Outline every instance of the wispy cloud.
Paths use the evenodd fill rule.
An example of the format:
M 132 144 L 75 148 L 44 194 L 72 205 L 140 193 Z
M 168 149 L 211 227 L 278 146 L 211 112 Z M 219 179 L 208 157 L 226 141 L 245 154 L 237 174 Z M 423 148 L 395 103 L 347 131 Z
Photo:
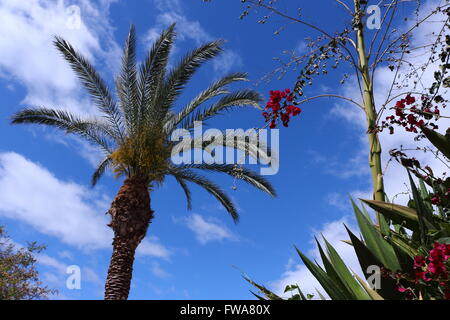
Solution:
M 112 30 L 105 14 L 92 1 L 80 0 L 71 3 L 80 9 L 80 23 L 75 26 L 71 24 L 72 12 L 67 2 L 62 0 L 23 1 L 3 0 L 0 9 L 0 74 L 13 82 L 21 83 L 28 91 L 23 103 L 28 105 L 51 106 L 91 113 L 95 110 L 82 94 L 77 80 L 67 64 L 58 53 L 52 43 L 55 34 L 61 36 L 69 41 L 88 58 L 97 62 L 106 61 L 109 67 L 116 64 L 112 61 L 118 59 L 119 49 L 113 39 Z M 103 0 L 102 4 L 107 5 L 113 2 Z
M 158 262 L 153 262 L 151 268 L 152 274 L 159 278 L 165 279 L 171 277 L 171 274 L 164 270 Z
M 139 246 L 137 250 L 137 255 L 140 256 L 149 256 L 167 259 L 170 257 L 170 251 L 166 247 L 162 245 L 157 237 L 153 236 L 145 239 L 142 242 Z
M 177 23 L 177 36 L 180 41 L 193 41 L 197 46 L 209 41 L 215 40 L 216 38 L 208 33 L 202 26 L 200 22 L 195 20 L 190 20 L 184 13 L 181 1 L 175 0 L 164 1 L 162 0 L 153 0 L 155 7 L 161 12 L 157 15 L 155 25 L 147 31 L 145 39 L 146 43 L 150 44 L 158 38 L 162 30 L 171 24 L 175 22 Z M 216 74 L 225 74 L 229 72 L 234 68 L 242 66 L 242 57 L 235 51 L 226 48 L 226 51 L 219 57 L 214 60 L 213 67 Z
M 53 45 L 54 35 L 62 36 L 101 70 L 107 71 L 107 76 L 111 77 L 117 69 L 121 51 L 114 39 L 113 28 L 110 24 L 108 18 L 109 6 L 118 0 L 99 0 L 95 1 L 75 0 L 70 2 L 62 0 L 21 1 L 7 0 L 2 0 L 0 7 L 0 76 L 9 82 L 9 87 L 22 86 L 27 90 L 21 104 L 30 107 L 42 106 L 63 109 L 82 114 L 98 114 L 99 112 L 88 97 L 68 64 L 61 56 Z M 75 150 L 95 167 L 102 154 L 86 143 L 72 137 L 58 136 L 59 141 L 70 141 L 72 146 L 76 146 Z
M 106 216 L 102 213 L 106 212 L 107 208 L 97 207 L 93 202 L 103 197 L 80 185 L 70 182 L 62 181 L 57 178 L 45 168 L 31 161 L 16 153 L 1 153 L 0 158 L 0 187 L 3 191 L 0 195 L 0 216 L 22 221 L 34 227 L 39 232 L 59 238 L 62 242 L 79 247 L 100 248 L 108 246 L 112 238 L 112 234 L 106 226 L 108 222 Z
M 352 207 L 350 197 L 356 202 L 359 202 L 359 199 L 372 199 L 372 191 L 368 190 L 367 191 L 361 190 L 356 190 L 346 194 L 339 192 L 333 192 L 326 195 L 324 199 L 327 204 L 345 212 L 352 212 Z
M 356 144 L 361 146 L 357 151 L 353 153 L 351 157 L 344 160 L 341 156 L 325 155 L 316 151 L 310 150 L 308 152 L 311 161 L 313 165 L 319 167 L 319 170 L 325 173 L 341 179 L 346 179 L 364 177 L 370 174 L 370 169 L 368 168 L 367 155 L 368 151 L 365 144 L 356 138 Z
M 218 219 L 212 217 L 205 219 L 201 215 L 197 214 L 193 214 L 181 220 L 176 220 L 183 222 L 190 230 L 194 232 L 197 240 L 202 244 L 206 244 L 209 242 L 216 241 L 231 240 L 236 241 L 238 238 L 224 226 L 222 224 Z
M 0 216 L 20 221 L 28 224 L 40 232 L 57 238 L 65 243 L 83 249 L 101 249 L 110 247 L 113 232 L 107 227 L 108 219 L 104 214 L 108 208 L 110 201 L 108 196 L 100 192 L 94 192 L 90 189 L 76 183 L 60 180 L 42 166 L 31 161 L 16 153 L 1 153 L 0 158 L 0 187 L 3 191 L 0 195 Z M 142 256 L 150 256 L 167 259 L 170 254 L 168 249 L 161 244 L 158 238 L 150 237 L 143 241 L 138 252 Z

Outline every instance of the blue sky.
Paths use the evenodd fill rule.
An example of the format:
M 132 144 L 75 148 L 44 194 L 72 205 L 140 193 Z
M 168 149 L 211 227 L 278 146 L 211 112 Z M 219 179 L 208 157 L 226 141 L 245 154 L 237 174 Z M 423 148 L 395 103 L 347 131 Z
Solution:
M 276 37 L 273 32 L 283 23 L 278 17 L 263 25 L 257 24 L 255 15 L 239 21 L 242 8 L 239 1 L 217 0 L 207 4 L 199 0 L 152 0 L 130 1 L 119 0 L 29 1 L 0 0 L 0 153 L 0 222 L 18 244 L 31 240 L 46 244 L 49 248 L 38 257 L 42 279 L 48 286 L 60 290 L 55 299 L 101 299 L 111 251 L 111 232 L 106 226 L 108 219 L 105 214 L 121 183 L 110 174 L 94 189 L 89 186 L 90 176 L 99 157 L 98 151 L 82 141 L 47 128 L 28 126 L 11 126 L 8 121 L 12 113 L 26 106 L 48 106 L 66 108 L 73 111 L 95 113 L 94 108 L 70 70 L 51 44 L 53 35 L 58 34 L 67 39 L 93 62 L 109 84 L 118 70 L 121 50 L 131 23 L 136 25 L 138 32 L 139 58 L 143 57 L 155 36 L 171 22 L 177 21 L 178 39 L 173 56 L 174 61 L 187 51 L 204 42 L 219 38 L 226 39 L 225 53 L 215 61 L 204 66 L 189 85 L 180 102 L 193 97 L 215 79 L 231 71 L 247 71 L 252 81 L 244 85 L 260 91 L 267 99 L 269 90 L 291 88 L 295 82 L 296 73 L 290 72 L 282 79 L 256 85 L 259 79 L 277 67 L 274 57 L 282 56 L 282 50 L 304 50 L 304 38 L 315 34 L 292 25 Z M 241 221 L 237 226 L 212 197 L 193 186 L 193 210 L 188 212 L 183 191 L 171 178 L 150 196 L 156 217 L 137 255 L 130 299 L 251 299 L 250 286 L 240 277 L 242 272 L 278 291 L 289 281 L 296 281 L 312 290 L 316 284 L 299 263 L 293 245 L 313 255 L 312 235 L 322 232 L 351 260 L 350 250 L 337 241 L 345 238 L 342 222 L 353 226 L 347 195 L 368 197 L 370 186 L 362 115 L 350 107 L 328 99 L 306 104 L 303 115 L 280 133 L 280 172 L 270 178 L 279 195 L 276 200 L 239 182 L 237 191 L 232 191 L 233 180 L 222 176 L 213 176 L 233 198 L 240 209 Z M 263 118 L 258 110 L 250 108 L 227 114 L 208 123 L 211 128 L 248 128 L 262 126 Z M 351 20 L 330 0 L 329 8 L 318 11 L 314 2 L 304 2 L 304 14 L 331 31 Z M 352 83 L 345 87 L 339 87 L 339 73 L 320 79 L 308 93 L 315 94 L 336 92 L 354 94 Z M 65 286 L 68 265 L 79 265 L 82 271 L 82 290 L 68 290 Z M 71 27 L 67 8 L 76 4 L 81 10 L 80 28 Z M 403 188 L 398 167 L 392 166 L 390 177 L 392 194 Z M 411 138 L 402 136 L 388 143 L 387 149 Z M 386 78 L 381 72 L 378 82 L 381 92 Z M 282 9 L 291 9 L 282 3 Z

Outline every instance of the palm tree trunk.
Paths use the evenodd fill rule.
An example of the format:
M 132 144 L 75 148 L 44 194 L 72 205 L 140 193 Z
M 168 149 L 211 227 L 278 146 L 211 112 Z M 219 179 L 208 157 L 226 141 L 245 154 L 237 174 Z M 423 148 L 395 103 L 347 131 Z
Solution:
M 112 219 L 110 226 L 114 230 L 113 251 L 107 277 L 105 288 L 105 300 L 127 300 L 131 283 L 135 253 L 138 246 L 145 236 L 149 225 L 153 217 L 153 212 L 150 207 L 150 198 L 148 190 L 148 181 L 144 179 L 134 178 L 128 178 L 124 183 L 113 202 L 109 211 Z

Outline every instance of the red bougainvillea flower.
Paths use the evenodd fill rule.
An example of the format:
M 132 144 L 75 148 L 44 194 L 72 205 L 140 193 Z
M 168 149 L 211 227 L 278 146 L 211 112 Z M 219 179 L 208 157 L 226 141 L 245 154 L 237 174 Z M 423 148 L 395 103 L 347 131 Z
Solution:
M 433 129 L 438 129 L 438 126 L 434 123 L 430 121 L 434 118 L 437 120 L 440 116 L 440 110 L 436 105 L 432 111 L 432 108 L 430 98 L 426 96 L 422 96 L 420 101 L 421 105 L 417 104 L 417 99 L 410 94 L 409 94 L 403 99 L 398 100 L 393 108 L 396 116 L 388 116 L 384 122 L 383 120 L 378 130 L 381 131 L 388 127 L 390 134 L 394 134 L 394 126 L 396 125 L 404 128 L 408 132 L 418 133 L 420 129 L 426 125 Z
M 420 280 L 424 280 L 422 281 L 428 282 L 432 281 L 432 278 L 431 278 L 427 276 L 427 272 L 423 271 L 419 271 L 421 272 L 416 272 L 415 275 L 416 276 L 415 280 L 417 280 L 414 282 L 418 283 L 419 281 Z
M 280 120 L 284 126 L 288 128 L 291 118 L 299 115 L 303 111 L 298 107 L 294 106 L 294 97 L 290 89 L 286 89 L 283 91 L 270 91 L 270 98 L 268 102 L 262 115 L 265 119 L 266 123 L 270 123 L 269 127 L 273 129 L 277 127 L 277 124 Z
M 434 205 L 439 205 L 440 203 L 440 198 L 437 196 L 435 196 L 431 198 L 431 203 Z
M 392 278 L 397 280 L 397 288 L 399 292 L 405 293 L 405 298 L 410 299 L 419 296 L 418 289 L 422 294 L 424 293 L 431 294 L 431 297 L 438 299 L 445 299 L 450 300 L 450 281 L 449 277 L 450 257 L 450 244 L 447 244 L 435 242 L 431 250 L 430 249 L 427 256 L 415 256 L 413 267 L 414 271 L 411 278 L 411 274 L 395 273 L 390 273 Z M 409 286 L 405 284 L 410 284 L 410 288 Z
M 421 268 L 426 265 L 425 264 L 426 262 L 424 257 L 422 256 L 416 256 L 414 259 L 414 268 Z
M 405 99 L 406 100 L 404 100 L 407 105 L 410 105 L 416 102 L 416 101 L 415 97 L 411 96 L 412 95 L 407 95 Z
M 410 289 L 402 287 L 403 286 L 399 286 L 398 289 L 398 291 L 403 293 L 409 291 Z

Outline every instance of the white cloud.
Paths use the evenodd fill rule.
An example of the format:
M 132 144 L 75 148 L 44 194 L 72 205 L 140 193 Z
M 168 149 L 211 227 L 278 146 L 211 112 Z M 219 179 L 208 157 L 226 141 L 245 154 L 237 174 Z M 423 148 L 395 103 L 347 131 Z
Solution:
M 233 240 L 237 240 L 237 237 L 221 224 L 219 220 L 211 217 L 205 220 L 201 215 L 197 214 L 193 214 L 183 219 L 184 224 L 192 231 L 194 232 L 197 240 L 202 244 L 206 244 L 209 242 L 214 241 Z
M 200 45 L 207 41 L 212 40 L 208 33 L 204 30 L 198 21 L 190 21 L 187 17 L 173 11 L 168 11 L 170 12 L 165 12 L 158 15 L 156 21 L 156 26 L 149 30 L 147 34 L 146 40 L 151 43 L 156 40 L 159 36 L 161 31 L 168 26 L 175 22 L 177 23 L 177 35 L 178 39 L 183 40 L 194 40 L 197 45 Z
M 151 270 L 154 276 L 165 279 L 171 277 L 171 274 L 161 268 L 160 264 L 157 262 L 153 262 L 152 265 Z
M 74 183 L 59 180 L 43 167 L 30 161 L 15 153 L 1 153 L 0 158 L 0 187 L 2 191 L 0 195 L 0 216 L 20 221 L 28 224 L 40 232 L 57 238 L 67 244 L 83 249 L 106 249 L 111 247 L 112 232 L 107 226 L 108 220 L 104 213 L 110 202 L 105 195 L 99 194 Z M 67 264 L 46 254 L 40 253 L 35 256 L 39 265 L 50 269 L 45 271 L 42 276 L 46 283 L 55 286 L 63 286 L 67 277 Z M 144 239 L 138 250 L 138 256 L 143 257 L 147 256 L 166 259 L 170 256 L 169 250 L 163 246 L 156 237 L 151 237 Z M 104 283 L 95 270 L 86 266 L 82 266 L 82 280 L 98 285 Z M 58 253 L 61 258 L 74 259 L 73 253 L 66 250 Z M 156 275 L 163 276 L 163 270 L 154 266 L 152 270 Z M 24 247 L 19 244 L 14 244 L 19 248 Z
M 368 150 L 364 141 L 358 137 L 352 138 L 352 142 L 362 146 L 357 151 L 353 153 L 351 157 L 343 161 L 340 156 L 325 154 L 310 150 L 309 153 L 311 161 L 314 165 L 319 166 L 323 172 L 341 179 L 346 179 L 364 177 L 370 173 L 367 160 L 367 154 Z M 366 138 L 365 136 L 360 138 Z
M 68 269 L 69 265 L 63 263 L 56 259 L 45 254 L 40 253 L 40 254 L 35 255 L 38 265 L 43 266 L 51 269 L 46 271 L 41 275 L 46 284 L 53 286 L 62 288 L 66 286 L 67 277 L 69 276 Z M 86 282 L 94 284 L 101 287 L 104 283 L 98 275 L 94 269 L 85 266 L 81 266 L 81 282 L 84 283 Z M 58 292 L 57 296 L 61 295 Z M 52 299 L 56 298 L 58 297 L 52 297 Z M 53 272 L 49 271 L 53 269 Z
M 0 216 L 25 222 L 44 234 L 55 236 L 65 243 L 79 247 L 98 248 L 109 247 L 112 237 L 112 232 L 106 226 L 108 222 L 104 213 L 108 208 L 95 206 L 92 201 L 100 200 L 102 196 L 78 184 L 59 180 L 46 169 L 15 153 L 1 153 L 0 158 L 0 187 L 2 191 L 0 195 Z
M 98 164 L 103 160 L 105 156 L 101 149 L 98 147 L 77 136 L 64 134 L 56 130 L 52 130 L 52 131 L 43 135 L 48 141 L 62 145 L 67 148 L 76 152 L 90 164 L 93 168 L 97 168 Z M 41 136 L 38 137 L 40 140 Z
M 106 76 L 110 77 L 118 70 L 121 51 L 113 36 L 113 29 L 108 20 L 109 5 L 118 0 L 100 0 L 96 1 L 80 0 L 69 1 L 63 0 L 30 0 L 26 1 L 0 0 L 0 76 L 8 81 L 8 87 L 19 84 L 26 88 L 26 94 L 21 103 L 29 107 L 43 106 L 69 110 L 73 112 L 84 114 L 98 114 L 99 112 L 88 97 L 72 70 L 53 45 L 54 35 L 61 36 L 67 40 L 83 55 L 87 57 L 100 70 L 110 70 Z M 88 144 L 83 142 L 77 142 L 77 151 L 92 164 L 100 158 L 99 153 Z M 74 11 L 70 8 L 80 8 Z
M 235 52 L 230 50 L 227 50 L 220 55 L 222 56 L 220 56 L 213 61 L 213 67 L 215 72 L 219 74 L 225 74 L 231 70 L 235 67 L 240 67 L 244 64 L 243 63 L 241 56 Z
M 56 237 L 65 243 L 84 249 L 96 249 L 111 248 L 112 232 L 108 226 L 108 218 L 105 214 L 110 204 L 110 198 L 106 195 L 80 185 L 71 182 L 61 181 L 45 168 L 31 161 L 16 153 L 0 153 L 0 187 L 2 191 L 0 195 L 0 216 L 24 222 L 33 227 L 41 233 Z M 150 256 L 167 259 L 170 254 L 169 250 L 161 244 L 155 236 L 143 240 L 138 252 L 142 256 Z M 62 257 L 68 254 L 61 254 Z
M 112 60 L 117 59 L 118 49 L 110 33 L 111 29 L 103 12 L 89 1 L 83 0 L 70 2 L 80 8 L 81 17 L 80 24 L 75 27 L 71 27 L 71 18 L 73 13 L 69 9 L 69 2 L 62 0 L 34 0 L 26 1 L 0 0 L 0 69 L 2 76 L 20 83 L 26 87 L 27 93 L 23 103 L 30 105 L 42 105 L 66 108 L 72 110 L 86 112 L 93 112 L 91 104 L 82 97 L 78 81 L 73 74 L 68 65 L 57 52 L 52 43 L 54 35 L 62 36 L 73 44 L 79 51 L 92 60 L 97 57 L 112 64 Z M 102 0 L 102 4 L 108 6 L 111 1 Z M 103 44 L 107 49 L 102 49 Z
M 161 0 L 154 0 L 155 6 L 160 12 L 156 18 L 155 26 L 148 30 L 145 39 L 146 44 L 149 45 L 153 43 L 159 36 L 162 30 L 166 28 L 171 24 L 176 22 L 177 39 L 184 41 L 189 40 L 194 41 L 197 46 L 209 41 L 217 39 L 211 35 L 204 29 L 199 21 L 191 20 L 185 15 L 180 1 L 176 0 L 163 1 Z M 232 70 L 232 68 L 242 66 L 242 58 L 238 53 L 227 48 L 223 54 L 214 60 L 213 67 L 215 73 L 225 74 Z
M 350 198 L 354 200 L 355 202 L 359 202 L 359 199 L 372 199 L 372 190 L 363 191 L 359 190 L 355 190 L 346 194 L 338 192 L 333 192 L 326 195 L 324 200 L 327 204 L 335 207 L 342 211 L 349 212 L 353 212 L 351 203 Z
M 143 240 L 137 249 L 137 255 L 140 256 L 151 256 L 166 259 L 168 259 L 170 255 L 170 251 L 164 246 L 160 243 L 158 238 L 156 237 L 152 236 Z
M 61 258 L 71 260 L 75 259 L 74 258 L 74 256 L 72 252 L 65 250 L 61 250 L 63 251 L 58 252 L 58 256 Z
M 97 285 L 102 285 L 105 283 L 104 282 L 98 275 L 96 271 L 91 268 L 87 267 L 83 267 L 81 271 L 81 275 L 82 281 L 86 281 Z
M 40 254 L 35 255 L 35 256 L 37 260 L 38 264 L 55 269 L 60 275 L 65 275 L 67 270 L 68 265 L 65 264 L 61 262 L 56 259 L 45 254 L 40 253 Z

